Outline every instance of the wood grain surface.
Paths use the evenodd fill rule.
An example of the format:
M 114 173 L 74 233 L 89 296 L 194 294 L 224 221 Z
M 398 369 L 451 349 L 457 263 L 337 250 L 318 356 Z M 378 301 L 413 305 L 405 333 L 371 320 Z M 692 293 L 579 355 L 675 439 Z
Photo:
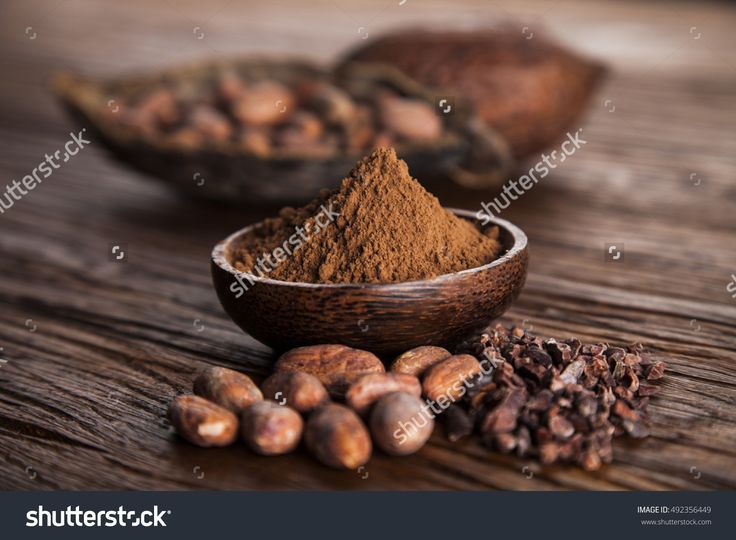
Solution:
M 147 178 L 113 164 L 93 143 L 0 217 L 0 475 L 0 489 L 342 489 L 383 490 L 588 489 L 687 490 L 736 488 L 736 299 L 726 290 L 736 273 L 736 64 L 733 58 L 736 9 L 724 3 L 456 2 L 277 2 L 122 2 L 45 0 L 29 3 L 16 0 L 4 3 L 0 37 L 3 76 L 0 80 L 0 186 L 24 175 L 68 139 L 72 126 L 48 93 L 47 78 L 62 66 L 107 75 L 134 68 L 154 69 L 189 59 L 254 51 L 293 52 L 328 61 L 343 47 L 361 43 L 361 36 L 408 24 L 482 26 L 512 17 L 530 33 L 545 27 L 564 41 L 609 63 L 613 74 L 596 96 L 582 128 L 588 143 L 501 215 L 521 227 L 529 237 L 531 261 L 527 287 L 503 321 L 522 324 L 543 335 L 642 344 L 669 365 L 661 393 L 651 401 L 652 436 L 643 441 L 616 440 L 614 463 L 593 474 L 569 466 L 541 467 L 531 461 L 493 454 L 475 442 L 451 445 L 438 431 L 421 453 L 404 459 L 377 454 L 363 471 L 337 472 L 318 465 L 303 451 L 277 459 L 255 456 L 240 444 L 222 450 L 197 449 L 179 440 L 163 419 L 170 398 L 189 389 L 195 374 L 207 365 L 225 365 L 262 377 L 273 359 L 271 351 L 240 331 L 225 315 L 210 284 L 209 255 L 213 245 L 232 231 L 274 213 L 277 208 L 225 208 L 184 199 Z M 447 206 L 476 209 L 496 193 L 466 191 L 447 184 L 430 186 Z M 624 246 L 622 261 L 605 262 L 605 244 Z M 124 245 L 125 262 L 111 261 L 110 248 Z

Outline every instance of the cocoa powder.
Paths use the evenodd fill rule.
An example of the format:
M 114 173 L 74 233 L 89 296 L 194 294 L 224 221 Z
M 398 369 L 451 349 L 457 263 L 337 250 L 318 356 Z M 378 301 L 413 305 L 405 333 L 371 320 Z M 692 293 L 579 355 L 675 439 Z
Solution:
M 439 201 L 410 176 L 406 163 L 398 159 L 393 148 L 379 148 L 358 163 L 335 192 L 324 191 L 313 201 L 301 209 L 284 208 L 278 217 L 267 220 L 241 243 L 231 255 L 236 269 L 279 280 L 318 283 L 387 283 L 426 279 L 487 264 L 498 256 L 501 247 L 494 237 L 499 230 L 492 229 L 483 233 L 470 222 L 459 218 L 441 206 Z M 256 262 L 276 250 L 282 250 L 283 258 L 267 270 Z M 324 226 L 326 211 L 340 214 Z M 300 238 L 295 238 L 295 231 L 307 232 Z

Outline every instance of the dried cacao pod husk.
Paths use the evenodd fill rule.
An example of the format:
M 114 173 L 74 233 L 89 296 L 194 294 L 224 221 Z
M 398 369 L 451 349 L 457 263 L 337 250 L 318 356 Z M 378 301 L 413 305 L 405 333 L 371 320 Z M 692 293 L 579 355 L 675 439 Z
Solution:
M 503 28 L 490 30 L 464 31 L 431 31 L 419 29 L 388 34 L 350 52 L 337 69 L 356 63 L 383 63 L 394 66 L 420 83 L 436 90 L 437 94 L 467 98 L 471 101 L 479 118 L 496 131 L 508 142 L 515 157 L 523 158 L 557 143 L 578 119 L 605 71 L 602 65 L 571 52 L 535 31 L 532 39 L 515 29 Z

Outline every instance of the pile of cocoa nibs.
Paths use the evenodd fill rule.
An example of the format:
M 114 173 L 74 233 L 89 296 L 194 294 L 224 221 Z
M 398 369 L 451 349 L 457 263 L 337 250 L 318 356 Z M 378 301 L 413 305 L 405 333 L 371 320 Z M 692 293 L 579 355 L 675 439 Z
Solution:
M 583 344 L 577 339 L 542 339 L 518 327 L 508 329 L 498 324 L 492 332 L 484 334 L 477 340 L 463 347 L 479 358 L 490 360 L 495 367 L 492 373 L 483 376 L 469 389 L 462 402 L 455 404 L 445 417 L 448 437 L 455 440 L 469 433 L 468 426 L 475 426 L 486 445 L 500 452 L 538 459 L 543 464 L 560 463 L 576 463 L 588 471 L 596 470 L 613 459 L 612 438 L 626 434 L 635 438 L 643 438 L 649 435 L 647 411 L 649 397 L 658 392 L 658 387 L 648 383 L 663 378 L 665 363 L 651 359 L 636 348 L 628 349 L 601 344 Z

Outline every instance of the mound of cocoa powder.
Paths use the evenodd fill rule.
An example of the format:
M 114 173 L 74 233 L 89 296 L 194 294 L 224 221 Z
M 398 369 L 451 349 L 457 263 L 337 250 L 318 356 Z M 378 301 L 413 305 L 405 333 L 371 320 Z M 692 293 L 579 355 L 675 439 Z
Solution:
M 443 208 L 439 201 L 410 176 L 406 163 L 398 158 L 393 148 L 379 148 L 358 163 L 336 191 L 323 190 L 317 198 L 300 209 L 284 208 L 276 218 L 268 219 L 241 243 L 231 255 L 235 268 L 264 277 L 286 281 L 320 283 L 389 283 L 425 279 L 482 265 L 493 261 L 499 254 L 498 229 L 494 227 L 483 233 L 470 222 L 459 218 Z

